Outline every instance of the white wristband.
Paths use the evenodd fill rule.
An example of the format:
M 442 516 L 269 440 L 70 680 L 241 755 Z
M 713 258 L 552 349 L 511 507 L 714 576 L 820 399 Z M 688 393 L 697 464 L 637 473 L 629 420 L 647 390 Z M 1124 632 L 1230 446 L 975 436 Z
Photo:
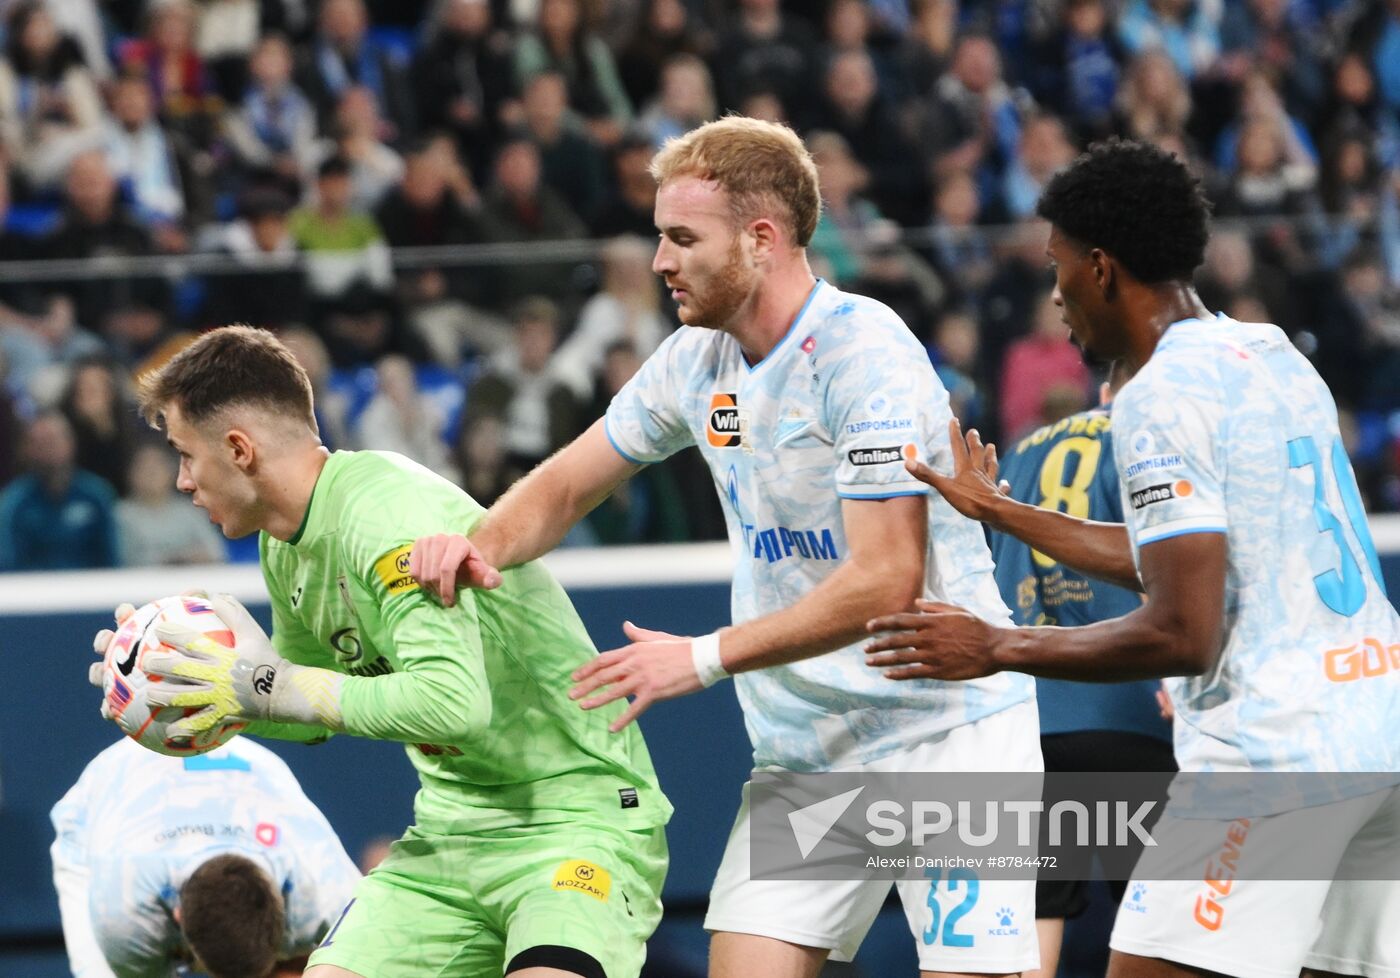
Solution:
M 707 688 L 722 679 L 729 678 L 730 674 L 725 669 L 720 660 L 720 639 L 718 631 L 691 639 L 692 661 L 695 671 L 703 686 Z

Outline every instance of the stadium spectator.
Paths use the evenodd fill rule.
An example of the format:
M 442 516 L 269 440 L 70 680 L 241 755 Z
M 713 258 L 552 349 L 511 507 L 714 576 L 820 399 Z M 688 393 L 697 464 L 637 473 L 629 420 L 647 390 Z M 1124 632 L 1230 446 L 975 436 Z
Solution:
M 1118 38 L 1131 56 L 1147 50 L 1161 50 L 1171 59 L 1176 68 L 1188 81 L 1212 68 L 1220 54 L 1219 20 L 1222 4 L 1213 0 L 1129 0 L 1118 18 Z
M 533 141 L 539 154 L 543 182 L 561 196 L 573 211 L 586 222 L 599 211 L 606 193 L 606 161 L 602 151 L 578 116 L 569 106 L 566 78 L 556 71 L 540 71 L 525 83 L 520 101 L 524 125 L 521 132 Z
M 1359 17 L 1352 23 L 1348 44 L 1349 49 L 1367 57 L 1370 67 L 1374 73 L 1377 95 L 1393 123 L 1400 114 L 1400 3 L 1395 0 L 1384 0 L 1363 6 Z
M 827 6 L 824 19 L 824 42 L 819 50 L 819 62 L 827 66 L 828 72 L 834 61 L 844 53 L 853 52 L 863 53 L 870 58 L 876 75 L 881 100 L 889 102 L 898 94 L 901 82 L 897 67 L 887 55 L 888 45 L 873 43 L 874 13 L 865 0 L 835 0 Z
M 1385 165 L 1394 165 L 1400 158 L 1395 157 L 1396 115 L 1386 110 L 1379 96 L 1372 67 L 1360 51 L 1352 50 L 1342 54 L 1330 76 L 1329 92 L 1317 124 L 1325 142 L 1331 129 L 1355 127 L 1363 129 L 1376 139 L 1377 156 Z
M 185 134 L 195 145 L 204 146 L 213 135 L 210 116 L 219 108 L 217 101 L 208 101 L 212 88 L 203 61 L 195 47 L 195 32 L 199 12 L 191 0 L 164 0 L 145 6 L 144 36 L 128 40 L 121 45 L 118 52 L 121 70 L 146 78 L 165 125 Z
M 583 305 L 573 330 L 554 355 L 555 371 L 570 384 L 579 398 L 585 401 L 592 393 L 598 371 L 603 368 L 607 352 L 618 342 L 625 341 L 636 356 L 648 357 L 674 329 L 674 322 L 662 309 L 662 295 L 651 269 L 652 248 L 647 240 L 634 237 L 619 237 L 607 242 L 602 249 L 602 288 Z
M 0 571 L 34 571 L 115 567 L 118 562 L 118 544 L 114 509 L 116 498 L 113 489 L 104 479 L 76 467 L 74 436 L 67 419 L 55 410 L 39 414 L 24 431 L 21 454 L 27 473 L 12 480 L 0 495 Z
M 219 249 L 232 260 L 206 278 L 206 298 L 203 321 L 214 326 L 238 322 L 278 330 L 307 322 L 309 313 L 306 287 L 297 245 L 290 228 L 291 201 L 275 187 L 257 187 L 242 196 L 240 218 L 224 227 Z
M 99 355 L 103 352 L 102 340 L 76 325 L 73 303 L 67 296 L 53 292 L 53 283 L 28 282 L 22 275 L 0 280 L 0 353 L 8 362 L 9 382 L 15 391 L 27 390 L 33 381 L 53 366 L 71 363 L 84 357 Z M 10 206 L 9 192 L 10 184 L 4 169 L 0 167 L 0 263 L 34 258 L 36 249 L 34 241 L 5 228 Z M 17 461 L 12 455 L 6 464 L 13 468 Z M 17 439 L 10 446 L 11 454 L 17 448 Z
M 1183 136 L 1192 111 L 1192 102 L 1188 86 L 1170 58 L 1161 51 L 1150 49 L 1138 55 L 1128 63 L 1116 100 L 1120 120 L 1119 125 L 1124 134 L 1138 139 L 1153 140 L 1164 134 Z
M 7 160 L 29 190 L 48 191 L 60 185 L 72 161 L 83 152 L 100 146 L 103 109 L 97 88 L 74 41 L 59 33 L 51 15 L 40 0 L 27 0 L 11 9 L 6 29 L 5 58 L 0 59 L 0 138 Z
M 760 88 L 746 94 L 739 104 L 738 114 L 761 121 L 789 124 L 791 120 L 786 106 L 780 95 L 771 89 Z
M 299 193 L 302 180 L 312 170 L 316 148 L 317 121 L 314 107 L 292 80 L 293 58 L 291 46 L 284 36 L 273 32 L 260 40 L 249 61 L 250 84 L 239 100 L 239 108 L 225 116 L 226 134 L 229 146 L 246 182 L 274 182 L 293 197 Z
M 1291 332 L 1300 327 L 1288 279 L 1274 266 L 1256 261 L 1249 236 L 1244 231 L 1223 227 L 1214 233 L 1206 252 L 1206 261 L 1197 278 L 1200 293 L 1211 309 L 1224 310 L 1242 297 L 1252 297 L 1262 303 L 1267 312 L 1263 320 L 1276 323 Z
M 354 85 L 344 90 L 336 109 L 332 137 L 322 141 L 318 152 L 321 160 L 339 156 L 350 166 L 351 193 L 349 207 L 356 212 L 370 212 L 389 190 L 402 179 L 404 164 L 399 154 L 384 142 L 383 137 L 388 128 L 378 114 L 374 97 L 369 88 Z
M 458 481 L 459 475 L 450 464 L 443 434 L 446 419 L 437 402 L 419 389 L 412 363 L 403 355 L 391 354 L 380 359 L 376 365 L 376 392 L 354 424 L 351 434 L 354 448 L 397 452 L 454 481 Z
M 104 150 L 112 175 L 126 190 L 125 196 L 131 202 L 133 215 L 159 236 L 164 251 L 182 251 L 187 248 L 182 228 L 199 224 L 208 214 L 207 194 L 196 171 L 192 155 L 178 135 L 167 134 L 156 117 L 150 88 L 142 76 L 123 73 L 114 84 L 111 97 L 111 113 L 104 126 Z
M 480 505 L 489 506 L 525 473 L 509 464 L 505 447 L 505 421 L 496 415 L 485 414 L 476 417 L 464 416 L 453 445 L 452 460 L 460 474 L 462 488 Z
M 417 266 L 399 270 L 397 292 L 407 314 L 440 363 L 456 366 L 461 358 L 464 343 L 479 351 L 496 349 L 503 339 L 482 307 L 492 297 L 487 278 L 474 269 L 449 262 L 441 266 Z M 408 154 L 403 182 L 385 197 L 374 214 L 391 247 L 444 247 L 484 242 L 487 232 L 476 210 L 467 208 L 449 185 L 449 173 L 456 160 L 444 165 L 441 152 L 422 144 Z M 447 152 L 456 153 L 448 142 Z
M 746 96 L 760 90 L 771 92 L 785 105 L 794 105 L 804 100 L 817 78 L 818 37 L 808 22 L 783 10 L 780 0 L 741 0 L 732 20 L 718 38 L 715 49 L 724 55 L 716 60 L 716 81 L 722 107 L 738 106 Z
M 636 124 L 638 128 L 649 134 L 654 145 L 659 148 L 669 139 L 680 135 L 714 118 L 717 110 L 713 82 L 709 69 L 700 57 L 690 54 L 679 54 L 672 57 L 663 65 L 660 76 L 660 89 L 656 96 L 645 104 Z
M 1012 343 L 1005 356 L 1000 387 L 1001 429 L 1006 440 L 1018 439 L 1031 428 L 1048 421 L 1044 414 L 1047 400 L 1060 389 L 1072 391 L 1073 412 L 1086 407 L 1091 376 L 1078 348 L 1071 343 L 1058 306 L 1047 292 L 1037 306 L 1031 335 Z
M 125 480 L 130 489 L 129 495 L 115 504 L 122 565 L 129 567 L 145 567 L 219 563 L 225 560 L 224 540 L 206 515 L 175 489 L 177 463 L 168 446 L 148 441 L 120 458 L 127 467 Z
M 191 334 L 170 319 L 163 311 L 144 303 L 138 298 L 130 298 L 107 314 L 103 337 L 119 362 L 129 369 L 132 376 L 138 376 L 147 369 L 163 362 L 192 338 Z
M 647 169 L 655 148 L 650 137 L 633 129 L 612 149 L 612 174 L 610 198 L 590 229 L 596 236 L 608 238 L 623 234 L 632 234 L 649 237 L 657 233 L 653 221 L 656 189 L 654 180 Z
M 389 253 L 380 229 L 370 214 L 353 209 L 354 189 L 351 164 L 344 157 L 332 156 L 319 165 L 314 203 L 291 213 L 290 231 L 298 248 L 307 253 L 306 264 L 307 283 L 314 301 L 333 301 L 358 285 L 380 292 L 389 292 L 394 285 Z
M 75 462 L 78 467 L 102 478 L 122 497 L 128 493 L 128 459 L 135 441 L 133 407 L 127 400 L 120 379 L 111 364 L 99 359 L 86 359 L 72 365 L 68 384 L 59 406 L 70 425 L 75 444 Z
M 1033 215 L 1035 204 L 1044 186 L 1057 171 L 1070 163 L 1076 155 L 1076 150 L 1062 122 L 1056 116 L 1041 114 L 1030 117 L 1024 124 L 1016 156 L 1004 174 L 1000 197 L 1000 205 L 1004 214 L 1013 221 L 1019 221 Z
M 139 258 L 155 254 L 156 241 L 142 224 L 134 219 L 119 198 L 119 189 L 103 153 L 91 150 L 76 157 L 69 167 L 66 183 L 66 206 L 60 223 L 41 245 L 48 257 L 64 259 L 119 258 Z M 113 311 L 136 303 L 162 312 L 168 308 L 169 287 L 159 276 L 129 273 L 122 275 L 89 276 L 78 274 L 58 286 L 72 299 L 78 324 L 86 328 L 106 332 L 106 322 Z M 164 243 L 179 244 L 168 236 Z
M 948 298 L 948 291 L 939 275 L 913 250 L 902 243 L 900 230 L 893 222 L 883 220 L 871 226 L 862 255 L 861 273 L 852 287 L 892 308 L 920 341 L 926 341 L 930 333 L 932 317 Z
M 535 28 L 518 37 L 514 53 L 514 68 L 517 86 L 523 89 L 536 74 L 545 71 L 555 71 L 566 79 L 569 106 L 584 119 L 593 137 L 603 146 L 610 146 L 617 142 L 632 117 L 633 109 L 620 80 L 612 53 L 602 38 L 590 31 L 584 21 L 579 0 L 540 0 Z
M 714 37 L 684 0 L 644 0 L 630 38 L 618 57 L 619 74 L 632 105 L 638 107 L 649 104 L 658 91 L 663 66 L 675 56 L 685 54 L 707 59 L 714 50 Z
M 1288 0 L 1245 0 L 1241 3 L 1225 3 L 1220 28 L 1221 56 L 1215 70 L 1234 83 L 1242 82 L 1252 67 L 1259 66 L 1279 80 L 1290 112 L 1304 118 L 1314 118 L 1326 96 L 1328 84 L 1325 58 L 1322 49 L 1325 39 Z
M 1318 161 L 1318 151 L 1303 121 L 1288 111 L 1271 77 L 1261 69 L 1254 69 L 1247 73 L 1241 85 L 1237 118 L 1223 130 L 1217 141 L 1215 162 L 1218 168 L 1227 173 L 1238 166 L 1238 145 L 1244 128 L 1254 122 L 1261 121 L 1270 123 L 1277 127 L 1283 140 L 1286 159 L 1290 166 L 1315 169 Z
M 903 83 L 900 95 L 914 109 L 924 99 L 930 96 L 951 62 L 958 31 L 958 5 L 956 0 L 913 0 L 910 4 L 911 17 L 908 30 L 900 40 L 896 56 Z
M 1383 171 L 1378 160 L 1373 140 L 1365 128 L 1357 126 L 1334 126 L 1329 132 L 1329 140 L 1322 148 L 1323 155 L 1318 180 L 1318 198 L 1326 218 L 1326 233 L 1317 248 L 1318 259 L 1327 268 L 1336 270 L 1357 247 L 1377 247 L 1382 233 L 1375 220 L 1382 214 L 1384 196 Z
M 986 190 L 991 188 L 1016 151 L 1022 115 L 1030 103 L 1028 94 L 1007 84 L 1003 78 L 1001 57 L 993 43 L 986 35 L 968 34 L 958 40 L 951 65 L 935 86 L 921 122 L 921 147 L 930 154 L 935 175 L 940 179 L 956 170 L 975 174 Z
M 510 36 L 495 25 L 491 3 L 486 0 L 439 0 L 427 28 L 425 43 L 414 59 L 410 70 L 416 113 L 423 131 L 443 130 L 451 134 L 473 173 L 486 173 L 504 126 L 517 114 Z
M 428 360 L 428 352 L 421 339 L 402 320 L 391 295 L 362 281 L 355 281 L 343 292 L 314 303 L 312 309 L 313 327 L 325 344 L 336 368 L 359 368 L 373 365 L 387 353 L 401 353 L 417 364 Z
M 1034 93 L 1041 102 L 1061 114 L 1065 123 L 1083 140 L 1106 136 L 1112 131 L 1114 107 L 1124 59 L 1110 30 L 1109 13 L 1105 0 L 1069 0 L 1065 6 L 1063 22 L 1053 33 L 1036 46 L 1032 71 Z
M 586 516 L 584 526 L 593 542 L 600 545 L 628 545 L 683 542 L 690 537 L 686 504 L 678 485 L 678 478 L 696 474 L 677 457 L 647 466 L 606 498 Z M 637 372 L 644 359 L 627 339 L 618 339 L 606 348 L 594 377 L 590 415 L 601 418 L 612 399 Z
M 811 128 L 832 131 L 843 137 L 853 153 L 870 174 L 870 182 L 866 190 L 883 214 L 907 226 L 915 225 L 927 217 L 922 202 L 928 198 L 928 186 L 921 167 L 910 164 L 918 155 L 918 150 L 905 139 L 903 126 L 892 104 L 881 95 L 872 58 L 863 50 L 845 50 L 834 55 L 826 70 L 821 97 L 810 114 Z
M 335 112 L 347 90 L 356 87 L 366 87 L 373 95 L 377 113 L 389 129 L 385 136 L 390 142 L 414 132 L 413 103 L 403 71 L 390 54 L 379 46 L 369 34 L 368 14 L 363 0 L 325 0 L 319 7 L 316 31 L 308 46 L 302 50 L 295 74 L 298 86 L 316 105 L 321 131 L 329 131 L 334 123 Z
M 837 133 L 817 130 L 807 134 L 805 141 L 817 166 L 823 201 L 823 209 L 812 239 L 811 250 L 813 260 L 822 264 L 822 274 L 844 287 L 855 281 L 861 273 L 862 258 L 871 229 L 882 217 L 878 207 L 862 194 L 870 182 L 869 171 L 856 160 L 846 139 Z
M 503 439 L 508 466 L 525 473 L 566 444 L 581 427 L 579 399 L 554 359 L 559 327 L 559 310 L 550 300 L 533 296 L 519 303 L 512 316 L 513 344 L 492 357 L 482 375 L 473 384 L 467 393 L 466 416 L 472 419 L 488 415 L 501 418 L 504 424 Z
M 978 325 L 973 315 L 967 311 L 954 309 L 944 313 L 935 328 L 931 354 L 936 371 L 949 395 L 952 413 L 968 430 L 982 425 L 983 404 L 976 379 L 979 346 Z
M 1222 216 L 1250 218 L 1275 218 L 1265 226 L 1255 225 L 1256 238 L 1274 260 L 1300 270 L 1307 260 L 1302 255 L 1297 224 L 1284 218 L 1320 217 L 1320 205 L 1315 193 L 1316 168 L 1308 162 L 1295 162 L 1290 155 L 1286 123 L 1278 119 L 1256 118 L 1246 122 L 1240 134 L 1237 166 L 1216 201 L 1217 213 Z M 1315 220 L 1301 230 L 1305 232 L 1319 229 Z
M 560 194 L 542 182 L 540 153 L 531 139 L 514 136 L 503 144 L 494 166 L 495 178 L 485 195 L 482 214 L 489 239 L 495 242 L 525 245 L 537 242 L 551 242 L 585 237 L 588 229 Z M 562 260 L 550 261 L 542 258 L 525 263 L 515 261 L 499 271 L 500 296 L 507 304 L 532 294 L 541 294 L 562 299 L 572 294 L 571 281 L 574 264 Z
M 976 179 L 966 171 L 951 171 L 942 177 L 935 192 L 932 220 L 928 228 L 928 241 L 935 268 L 946 278 L 958 283 L 957 295 L 975 302 L 982 295 L 996 268 L 995 254 L 988 238 L 977 226 L 984 206 Z

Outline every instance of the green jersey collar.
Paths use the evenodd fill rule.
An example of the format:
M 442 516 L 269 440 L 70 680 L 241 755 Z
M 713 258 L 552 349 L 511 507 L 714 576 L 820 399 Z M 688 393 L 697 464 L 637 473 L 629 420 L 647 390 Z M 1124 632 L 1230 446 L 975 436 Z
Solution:
M 300 525 L 297 530 L 287 542 L 289 545 L 296 546 L 310 533 L 310 540 L 319 536 L 322 529 L 320 520 L 313 520 L 313 513 L 317 512 L 315 508 L 315 498 L 324 485 L 328 491 L 345 452 L 333 452 L 325 462 L 314 486 Z

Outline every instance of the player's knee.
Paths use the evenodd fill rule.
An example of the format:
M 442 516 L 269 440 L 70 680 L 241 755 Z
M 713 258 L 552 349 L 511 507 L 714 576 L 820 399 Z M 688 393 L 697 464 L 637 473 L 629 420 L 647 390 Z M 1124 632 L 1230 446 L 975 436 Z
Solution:
M 535 978 L 537 968 L 540 975 L 555 972 L 587 978 L 607 978 L 603 966 L 592 956 L 575 948 L 556 945 L 538 945 L 521 952 L 511 959 L 505 970 L 506 978 Z

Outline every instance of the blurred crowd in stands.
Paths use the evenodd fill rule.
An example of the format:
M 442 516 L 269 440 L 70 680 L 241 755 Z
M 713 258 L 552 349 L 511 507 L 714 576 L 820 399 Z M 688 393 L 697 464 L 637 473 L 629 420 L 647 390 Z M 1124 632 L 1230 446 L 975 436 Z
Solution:
M 826 208 L 811 249 L 818 275 L 891 304 L 924 342 L 963 420 L 1002 441 L 1088 405 L 1094 379 L 1054 310 L 1035 201 L 1043 183 L 1089 141 L 1115 133 L 1153 141 L 1185 157 L 1207 185 L 1218 219 L 1199 287 L 1208 305 L 1240 319 L 1277 321 L 1313 360 L 1333 389 L 1369 507 L 1400 510 L 1400 0 L 280 0 L 0 0 L 0 570 L 195 562 L 250 555 L 247 543 L 229 545 L 173 488 L 174 458 L 131 409 L 132 379 L 205 328 L 238 320 L 278 331 L 306 366 L 317 389 L 322 437 L 329 447 L 397 450 L 456 481 L 484 504 L 590 423 L 678 322 L 649 265 L 654 239 L 649 157 L 665 139 L 731 111 L 790 123 L 805 136 L 818 164 Z M 572 543 L 628 543 L 721 538 L 724 524 L 707 474 L 695 458 L 679 457 L 634 480 L 583 524 Z

